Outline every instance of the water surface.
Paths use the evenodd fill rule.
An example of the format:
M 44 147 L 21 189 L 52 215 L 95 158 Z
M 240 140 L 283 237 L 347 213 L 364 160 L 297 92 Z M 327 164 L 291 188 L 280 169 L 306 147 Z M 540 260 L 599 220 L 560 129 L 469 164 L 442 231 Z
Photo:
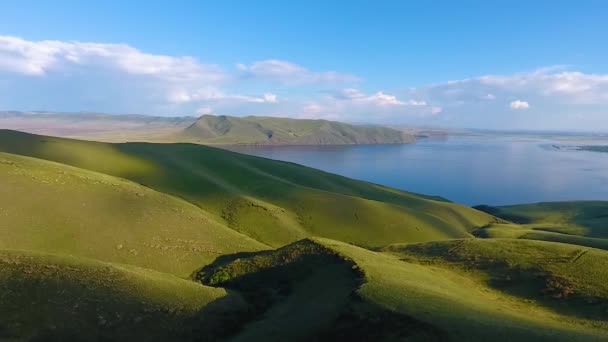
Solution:
M 603 153 L 554 148 L 560 141 L 536 138 L 479 136 L 451 136 L 444 140 L 424 140 L 414 144 L 392 145 L 314 146 L 229 147 L 235 151 L 268 158 L 293 162 L 350 177 L 418 193 L 441 196 L 450 200 L 469 205 L 485 204 L 499 205 L 547 201 L 608 199 L 608 153 Z

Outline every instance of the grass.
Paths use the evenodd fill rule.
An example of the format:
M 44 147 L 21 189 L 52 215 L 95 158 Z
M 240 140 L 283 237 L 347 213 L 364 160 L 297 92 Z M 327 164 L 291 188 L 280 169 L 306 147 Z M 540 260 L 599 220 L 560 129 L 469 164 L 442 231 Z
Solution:
M 472 209 L 435 197 L 425 196 L 358 181 L 293 164 L 269 160 L 195 144 L 102 143 L 56 138 L 0 130 L 0 340 L 227 340 L 238 341 L 263 340 L 394 340 L 601 341 L 608 333 L 608 250 L 606 231 L 606 202 L 569 202 Z
M 608 249 L 608 201 L 570 201 L 568 202 L 549 202 L 498 207 L 480 206 L 476 208 L 506 220 L 514 222 L 515 224 L 494 223 L 474 232 L 478 237 L 497 238 L 504 237 L 558 242 L 604 249 Z
M 590 247 L 601 249 L 608 250 L 608 239 L 600 238 L 593 238 L 571 234 L 562 233 L 547 231 L 547 225 L 541 225 L 538 229 L 533 225 L 527 225 L 523 226 L 514 224 L 493 224 L 486 227 L 474 231 L 474 235 L 483 238 L 505 238 L 524 239 L 557 242 L 568 244 Z M 563 227 L 558 228 L 563 232 Z
M 477 279 L 498 290 L 533 301 L 537 304 L 551 308 L 555 311 L 568 313 L 582 318 L 589 318 L 605 321 L 608 317 L 608 287 L 607 278 L 608 252 L 602 250 L 561 243 L 510 239 L 469 239 L 417 244 L 406 244 L 384 247 L 382 251 L 395 255 L 406 261 L 411 260 L 426 265 L 438 265 L 465 272 L 470 278 Z M 601 326 L 608 328 L 604 321 Z
M 19 249 L 80 256 L 111 262 L 130 264 L 186 277 L 195 269 L 210 262 L 222 254 L 265 249 L 269 247 L 227 227 L 197 207 L 181 199 L 161 193 L 129 181 L 48 161 L 4 153 L 0 153 L 0 173 L 2 179 L 0 201 L 0 248 Z
M 217 329 L 228 325 L 245 307 L 245 303 L 239 295 L 216 288 L 207 287 L 163 273 L 130 266 L 107 263 L 81 258 L 12 250 L 0 250 L 0 314 L 2 321 L 0 325 L 0 340 L 52 341 L 73 340 L 81 341 L 96 340 L 114 340 L 178 341 L 191 338 L 195 335 L 218 339 L 224 332 Z
M 436 198 L 405 192 L 347 178 L 289 163 L 249 156 L 209 147 L 190 144 L 151 144 L 143 143 L 109 144 L 39 136 L 11 131 L 0 131 L 0 151 L 53 161 L 130 180 L 155 190 L 181 198 L 209 213 L 211 218 L 264 244 L 276 247 L 310 236 L 321 236 L 363 245 L 378 246 L 399 242 L 418 242 L 454 238 L 470 237 L 470 231 L 496 221 L 494 217 L 476 210 Z
M 567 234 L 598 238 L 608 238 L 608 201 L 571 201 L 567 202 L 548 202 L 529 204 L 495 207 L 481 206 L 477 208 L 509 221 L 523 225 L 528 225 L 535 229 Z
M 383 248 L 381 253 L 326 239 L 314 239 L 298 242 L 273 252 L 264 252 L 222 261 L 201 271 L 198 276 L 204 283 L 224 286 L 249 293 L 248 300 L 265 298 L 260 319 L 243 325 L 233 340 L 249 340 L 272 334 L 278 339 L 307 339 L 352 336 L 373 336 L 379 339 L 448 340 L 496 340 L 549 341 L 602 340 L 608 330 L 606 323 L 606 272 L 595 272 L 604 268 L 608 260 L 608 252 L 558 244 L 518 240 L 458 240 L 434 243 L 395 245 Z M 320 296 L 323 291 L 328 291 L 335 300 L 325 301 Z M 507 276 L 513 277 L 509 285 L 497 284 Z M 381 318 L 382 324 L 374 324 Z

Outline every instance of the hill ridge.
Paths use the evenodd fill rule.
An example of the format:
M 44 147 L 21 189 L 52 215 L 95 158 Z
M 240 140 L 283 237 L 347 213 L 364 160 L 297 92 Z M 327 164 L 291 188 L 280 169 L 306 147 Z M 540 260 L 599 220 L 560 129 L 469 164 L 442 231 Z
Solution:
M 177 134 L 170 135 L 172 139 L 180 141 L 187 141 L 208 144 L 243 144 L 266 145 L 337 145 L 360 144 L 394 144 L 415 142 L 415 138 L 411 135 L 386 127 L 371 125 L 354 125 L 340 122 L 321 119 L 297 119 L 262 116 L 247 116 L 243 117 L 204 115 Z
M 316 235 L 363 244 L 378 246 L 393 242 L 416 241 L 470 236 L 471 231 L 496 220 L 492 216 L 470 208 L 431 197 L 388 188 L 375 184 L 355 180 L 291 163 L 280 162 L 194 144 L 161 144 L 139 143 L 110 144 L 57 138 L 0 130 L 0 151 L 54 161 L 130 180 L 161 192 L 173 195 L 192 203 L 227 224 L 233 229 L 250 236 L 264 244 L 277 247 L 302 238 Z

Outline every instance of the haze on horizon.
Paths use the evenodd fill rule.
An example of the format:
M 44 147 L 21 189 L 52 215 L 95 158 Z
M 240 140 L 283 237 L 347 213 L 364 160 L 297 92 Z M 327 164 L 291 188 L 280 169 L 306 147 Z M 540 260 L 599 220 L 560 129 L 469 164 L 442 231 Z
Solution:
M 136 113 L 168 116 L 209 114 L 282 116 L 296 118 L 319 118 L 349 122 L 499 129 L 608 131 L 608 70 L 605 62 L 608 48 L 603 42 L 608 31 L 605 15 L 608 5 L 598 1 L 560 2 L 539 1 L 532 3 L 521 1 L 498 4 L 478 1 L 466 2 L 403 3 L 398 1 L 341 3 L 265 1 L 263 6 L 243 1 L 224 3 L 185 1 L 175 5 L 153 4 L 145 7 L 113 1 L 96 4 L 66 1 L 48 2 L 29 1 L 27 6 L 15 3 L 1 3 L 0 40 L 0 110 L 88 111 L 114 113 Z

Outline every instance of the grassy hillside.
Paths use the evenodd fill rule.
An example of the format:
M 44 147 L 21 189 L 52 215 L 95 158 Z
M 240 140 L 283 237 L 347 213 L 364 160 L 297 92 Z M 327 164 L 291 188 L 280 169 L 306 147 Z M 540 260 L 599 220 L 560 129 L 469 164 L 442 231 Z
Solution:
M 299 145 L 363 144 L 396 143 L 406 143 L 415 141 L 413 136 L 390 128 L 375 126 L 358 126 L 337 122 L 322 120 L 296 119 L 271 117 L 238 117 L 205 115 L 181 132 L 170 136 L 175 141 L 184 141 L 208 144 L 253 144 L 276 145 L 284 144 Z
M 335 175 L 289 163 L 268 160 L 204 146 L 189 144 L 149 144 L 143 143 L 109 144 L 39 136 L 11 131 L 0 131 L 0 151 L 54 161 L 127 179 L 156 190 L 182 198 L 211 214 L 213 219 L 262 243 L 273 246 L 281 246 L 308 236 L 321 236 L 362 245 L 378 246 L 399 242 L 418 242 L 454 238 L 469 237 L 472 230 L 497 221 L 494 217 L 473 209 L 436 198 L 409 193 Z
M 401 244 L 385 246 L 379 250 L 398 256 L 405 261 L 413 261 L 418 263 L 444 266 L 465 272 L 472 278 L 480 279 L 488 285 L 504 292 L 534 300 L 538 304 L 550 307 L 554 310 L 577 315 L 583 317 L 608 318 L 608 284 L 605 280 L 608 276 L 608 251 L 561 243 L 507 239 L 465 239 L 417 244 Z
M 499 341 L 602 341 L 608 333 L 608 251 L 583 246 L 608 249 L 605 225 L 607 204 L 603 202 L 544 203 L 518 206 L 469 208 L 436 197 L 420 195 L 355 180 L 290 163 L 274 161 L 195 144 L 104 143 L 55 138 L 0 129 L 0 340 L 129 340 L 334 341 L 338 340 Z
M 478 209 L 517 224 L 492 224 L 474 232 L 476 236 L 494 238 L 504 237 L 561 242 L 604 249 L 608 249 L 608 201 L 573 201 L 569 202 L 551 202 L 497 207 L 483 206 L 475 207 Z
M 158 270 L 185 277 L 201 265 L 208 263 L 221 254 L 264 249 L 268 247 L 227 227 L 197 207 L 181 199 L 158 192 L 126 180 L 52 162 L 0 152 L 0 249 L 6 248 L 76 255 L 112 262 L 125 263 Z
M 382 249 L 385 253 L 374 252 L 340 242 L 323 239 L 314 239 L 297 242 L 273 252 L 255 253 L 249 256 L 226 257 L 198 273 L 198 277 L 203 283 L 224 286 L 241 291 L 249 304 L 257 309 L 258 319 L 243 325 L 231 340 L 244 341 L 265 337 L 270 340 L 358 340 L 362 338 L 376 340 L 418 340 L 423 341 L 458 340 L 541 341 L 602 340 L 608 332 L 606 321 L 606 273 L 594 271 L 608 263 L 608 252 L 548 243 L 516 240 L 462 240 L 434 243 L 390 246 Z
M 476 207 L 479 209 L 512 222 L 537 228 L 560 233 L 600 238 L 608 238 L 608 201 L 572 201 L 568 202 L 550 202 L 496 207 L 482 206 Z
M 175 341 L 205 336 L 211 339 L 219 337 L 225 333 L 222 327 L 228 327 L 246 306 L 240 295 L 229 293 L 222 289 L 207 287 L 166 274 L 135 267 L 106 263 L 80 258 L 11 250 L 0 250 L 0 340 L 8 341 Z

